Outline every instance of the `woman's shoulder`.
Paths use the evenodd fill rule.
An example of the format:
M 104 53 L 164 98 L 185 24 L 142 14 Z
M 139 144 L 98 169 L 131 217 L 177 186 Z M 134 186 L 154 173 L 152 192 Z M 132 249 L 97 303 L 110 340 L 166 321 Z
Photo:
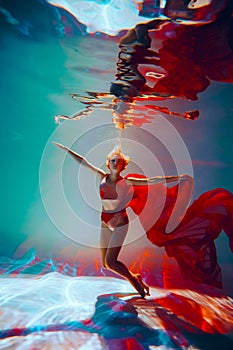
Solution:
M 146 178 L 146 176 L 141 174 L 133 173 L 129 173 L 131 174 L 127 174 L 124 178 L 126 179 L 131 178 L 138 178 L 136 179 L 142 178 Z
M 107 174 L 103 176 L 100 182 L 100 186 L 101 185 L 106 183 L 106 180 L 108 176 L 108 174 Z

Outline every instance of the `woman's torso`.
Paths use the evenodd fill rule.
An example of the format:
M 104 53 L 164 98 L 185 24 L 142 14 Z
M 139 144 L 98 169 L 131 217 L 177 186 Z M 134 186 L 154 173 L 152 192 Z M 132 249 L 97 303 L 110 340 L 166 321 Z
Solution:
M 118 212 L 123 210 L 127 207 L 133 196 L 133 188 L 129 181 L 123 177 L 119 177 L 119 179 L 115 182 L 117 183 L 109 183 L 109 175 L 106 175 L 103 179 L 100 184 L 100 195 L 102 203 L 102 208 L 103 212 L 114 213 L 114 212 Z

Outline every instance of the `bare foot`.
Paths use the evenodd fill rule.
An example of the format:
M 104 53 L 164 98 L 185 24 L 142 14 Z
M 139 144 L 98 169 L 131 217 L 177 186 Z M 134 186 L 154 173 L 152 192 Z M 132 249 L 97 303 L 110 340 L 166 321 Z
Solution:
M 133 275 L 133 281 L 131 282 L 134 287 L 138 292 L 141 296 L 143 298 L 144 298 L 146 294 L 144 289 L 142 285 L 136 275 Z
M 144 289 L 145 295 L 150 295 L 150 293 L 149 286 L 143 281 L 141 276 L 140 274 L 136 274 L 135 276 L 142 287 Z

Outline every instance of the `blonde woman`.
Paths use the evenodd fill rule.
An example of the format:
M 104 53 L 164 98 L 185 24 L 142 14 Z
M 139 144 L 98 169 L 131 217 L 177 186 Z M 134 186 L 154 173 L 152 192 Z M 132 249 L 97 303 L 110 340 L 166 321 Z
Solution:
M 111 270 L 128 280 L 141 296 L 149 295 L 149 288 L 142 280 L 140 274 L 133 274 L 118 258 L 121 249 L 128 230 L 129 221 L 126 209 L 133 195 L 133 186 L 143 186 L 151 184 L 166 183 L 179 180 L 180 176 L 164 176 L 166 177 L 157 176 L 149 178 L 125 177 L 121 177 L 121 172 L 126 168 L 129 162 L 129 158 L 122 154 L 120 147 L 116 147 L 107 157 L 106 166 L 110 169 L 108 173 L 96 167 L 90 163 L 82 156 L 76 153 L 72 150 L 58 143 L 54 142 L 54 144 L 69 153 L 74 159 L 94 172 L 99 177 L 100 183 L 100 196 L 102 203 L 101 226 L 101 234 L 100 243 L 103 267 Z

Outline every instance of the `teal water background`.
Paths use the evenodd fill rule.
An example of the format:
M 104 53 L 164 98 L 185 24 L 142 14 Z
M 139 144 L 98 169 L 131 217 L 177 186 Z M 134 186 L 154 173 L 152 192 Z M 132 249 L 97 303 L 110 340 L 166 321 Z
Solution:
M 39 255 L 54 257 L 62 255 L 76 254 L 79 245 L 66 238 L 51 222 L 42 203 L 39 185 L 39 173 L 41 157 L 47 142 L 58 126 L 53 119 L 56 114 L 71 115 L 83 107 L 77 102 L 72 100 L 69 94 L 74 92 L 82 94 L 86 91 L 108 91 L 110 83 L 114 78 L 118 47 L 116 41 L 105 40 L 94 36 L 82 35 L 59 38 L 51 34 L 36 41 L 21 35 L 5 26 L 2 31 L 0 59 L 1 73 L 1 135 L 0 139 L 1 155 L 1 235 L 0 256 L 20 257 L 31 248 L 35 249 Z M 195 180 L 195 192 L 194 197 L 212 188 L 221 187 L 233 191 L 232 131 L 233 123 L 233 88 L 231 84 L 214 82 L 207 90 L 200 94 L 197 102 L 193 102 L 174 100 L 161 103 L 172 109 L 185 110 L 200 109 L 201 115 L 197 121 L 187 121 L 169 118 L 170 122 L 177 128 L 187 146 L 193 161 Z M 232 260 L 226 237 L 222 235 L 217 241 L 219 262 L 230 264 Z M 104 113 L 112 118 L 111 111 L 98 112 L 98 118 Z M 48 169 L 48 177 L 52 176 L 52 169 Z M 64 251 L 64 246 L 69 246 L 70 250 Z M 54 149 L 54 158 L 58 151 Z

